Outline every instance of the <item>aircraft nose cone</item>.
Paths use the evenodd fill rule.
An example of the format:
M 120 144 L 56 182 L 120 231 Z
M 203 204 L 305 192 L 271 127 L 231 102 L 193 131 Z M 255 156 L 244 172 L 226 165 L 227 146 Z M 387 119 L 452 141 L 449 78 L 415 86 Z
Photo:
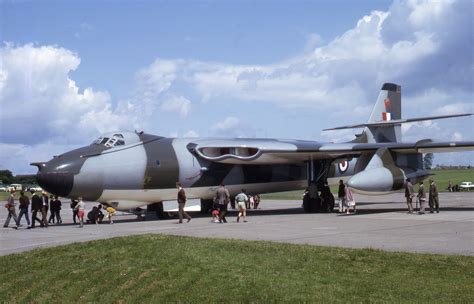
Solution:
M 50 193 L 60 196 L 65 197 L 71 192 L 73 185 L 73 174 L 68 172 L 49 172 L 43 169 L 42 172 L 38 172 L 36 176 L 38 184 L 45 190 Z

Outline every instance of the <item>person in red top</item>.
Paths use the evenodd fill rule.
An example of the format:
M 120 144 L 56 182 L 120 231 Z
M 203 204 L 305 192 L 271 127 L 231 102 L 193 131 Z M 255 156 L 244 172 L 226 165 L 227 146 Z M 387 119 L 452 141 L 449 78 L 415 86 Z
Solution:
M 178 224 L 180 224 L 182 223 L 183 215 L 187 218 L 187 222 L 190 222 L 192 218 L 188 215 L 188 213 L 184 211 L 184 207 L 186 202 L 186 195 L 184 190 L 182 186 L 178 181 L 176 184 L 176 186 L 178 190 L 177 198 L 179 211 L 179 219 Z

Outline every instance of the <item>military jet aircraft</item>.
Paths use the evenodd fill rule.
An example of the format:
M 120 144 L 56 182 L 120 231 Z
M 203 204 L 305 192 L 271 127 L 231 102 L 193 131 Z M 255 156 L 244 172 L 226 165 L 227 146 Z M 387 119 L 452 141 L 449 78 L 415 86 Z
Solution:
M 114 132 L 100 136 L 92 144 L 54 157 L 50 161 L 31 163 L 38 168 L 37 179 L 42 188 L 53 194 L 70 198 L 82 197 L 86 200 L 99 202 L 113 206 L 119 210 L 130 210 L 147 204 L 150 210 L 162 210 L 162 202 L 176 199 L 176 181 L 183 185 L 189 198 L 201 198 L 201 209 L 205 211 L 214 195 L 218 185 L 225 184 L 232 196 L 237 194 L 241 188 L 246 188 L 248 193 L 264 193 L 303 189 L 313 180 L 320 188 L 324 183 L 335 184 L 340 179 L 345 180 L 350 187 L 359 192 L 378 194 L 402 189 L 405 179 L 410 178 L 413 182 L 422 180 L 431 173 L 423 168 L 423 153 L 459 151 L 474 151 L 474 141 L 454 142 L 434 142 L 427 139 L 409 143 L 401 141 L 401 124 L 411 122 L 472 115 L 465 114 L 405 119 L 401 118 L 401 86 L 386 82 L 383 86 L 367 123 L 328 129 L 363 128 L 353 141 L 342 143 L 325 143 L 314 141 L 297 140 L 242 138 L 225 139 L 217 138 L 169 138 L 138 132 Z

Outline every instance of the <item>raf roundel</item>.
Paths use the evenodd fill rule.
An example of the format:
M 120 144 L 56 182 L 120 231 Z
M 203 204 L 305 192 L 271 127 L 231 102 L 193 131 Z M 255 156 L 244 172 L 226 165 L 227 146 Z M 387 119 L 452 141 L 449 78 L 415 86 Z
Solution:
M 349 165 L 348 161 L 345 160 L 338 163 L 338 168 L 340 173 L 345 173 L 347 170 Z

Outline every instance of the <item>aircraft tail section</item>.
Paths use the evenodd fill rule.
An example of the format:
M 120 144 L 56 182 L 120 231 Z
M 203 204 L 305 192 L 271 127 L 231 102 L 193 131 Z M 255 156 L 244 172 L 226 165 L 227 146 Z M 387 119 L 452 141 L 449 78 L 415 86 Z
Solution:
M 384 83 L 382 87 L 374 107 L 369 118 L 368 123 L 383 121 L 397 120 L 401 119 L 401 86 L 391 83 Z
M 404 119 L 401 118 L 401 86 L 391 83 L 384 83 L 367 123 L 357 124 L 325 129 L 323 131 L 359 128 L 364 128 L 362 133 L 356 135 L 356 139 L 351 142 L 356 143 L 388 143 L 401 142 L 401 124 L 422 121 L 470 116 L 474 114 L 468 113 L 447 115 L 423 117 Z
M 327 129 L 323 130 L 335 130 L 364 127 L 362 134 L 355 135 L 358 137 L 352 142 L 363 143 L 373 143 L 396 142 L 401 142 L 401 86 L 391 83 L 384 83 L 371 113 L 367 123 L 345 126 Z
M 391 83 L 384 83 L 372 111 L 368 121 L 368 125 L 363 129 L 363 135 L 368 143 L 375 142 L 375 143 L 386 142 L 401 142 L 401 124 L 392 124 L 389 122 L 401 120 L 401 86 Z M 387 125 L 370 125 L 370 124 L 379 122 L 389 124 Z

